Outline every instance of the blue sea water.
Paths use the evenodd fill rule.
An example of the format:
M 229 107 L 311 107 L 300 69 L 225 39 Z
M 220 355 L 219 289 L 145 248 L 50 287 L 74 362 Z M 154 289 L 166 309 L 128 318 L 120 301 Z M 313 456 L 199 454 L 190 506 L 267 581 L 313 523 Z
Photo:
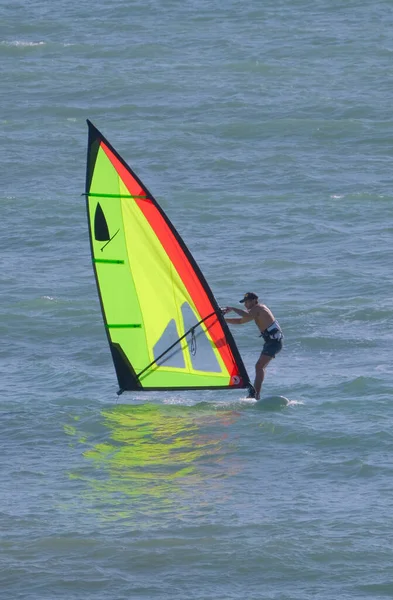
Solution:
M 1 112 L 1 278 L 0 563 L 0 591 L 3 600 L 101 599 L 218 600 L 345 600 L 385 598 L 393 596 L 393 517 L 392 301 L 393 15 L 391 2 L 355 0 L 196 1 L 160 0 L 75 3 L 22 0 L 0 6 Z M 234 304 L 247 291 L 256 291 L 271 308 L 285 330 L 285 348 L 268 368 L 263 391 L 264 398 L 282 395 L 290 399 L 289 407 L 276 409 L 244 399 L 237 391 L 126 394 L 116 399 L 117 384 L 102 321 L 92 269 L 83 194 L 87 137 L 86 118 L 91 119 L 135 170 L 162 205 L 194 255 L 220 304 Z M 260 351 L 260 340 L 253 324 L 232 329 L 250 375 Z

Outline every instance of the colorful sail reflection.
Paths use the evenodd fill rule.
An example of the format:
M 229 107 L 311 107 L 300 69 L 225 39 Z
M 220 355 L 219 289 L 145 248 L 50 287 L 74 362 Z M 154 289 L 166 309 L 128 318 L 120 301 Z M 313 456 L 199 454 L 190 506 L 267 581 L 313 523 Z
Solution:
M 138 405 L 118 405 L 100 412 L 99 423 L 87 423 L 89 431 L 85 430 L 86 423 L 78 419 L 63 428 L 72 440 L 72 445 L 84 450 L 83 455 L 89 462 L 71 472 L 69 476 L 87 484 L 84 495 L 98 513 L 102 510 L 102 518 L 112 520 L 122 519 L 122 525 L 126 522 L 141 524 L 142 513 L 144 526 L 149 526 L 151 519 L 170 507 L 174 514 L 185 515 L 198 509 L 203 505 L 217 505 L 227 493 L 224 480 L 239 473 L 243 465 L 233 453 L 234 441 L 230 433 L 231 427 L 240 418 L 240 413 L 232 410 L 219 410 L 200 405 L 195 407 L 146 403 Z M 97 426 L 101 430 L 97 443 Z
M 87 207 L 93 263 L 105 326 L 121 393 L 126 390 L 162 390 L 214 388 L 236 389 L 250 387 L 249 377 L 234 341 L 215 298 L 194 259 L 165 213 L 142 182 L 96 128 L 88 121 L 89 130 L 86 187 Z

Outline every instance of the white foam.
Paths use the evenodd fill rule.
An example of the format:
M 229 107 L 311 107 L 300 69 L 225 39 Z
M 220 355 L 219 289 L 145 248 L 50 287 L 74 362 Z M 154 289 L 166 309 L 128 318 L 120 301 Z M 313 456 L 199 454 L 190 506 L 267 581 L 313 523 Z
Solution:
M 20 40 L 16 40 L 12 41 L 3 41 L 2 40 L 1 45 L 16 47 L 33 47 L 46 45 L 46 42 L 41 41 L 35 42 L 31 42 Z

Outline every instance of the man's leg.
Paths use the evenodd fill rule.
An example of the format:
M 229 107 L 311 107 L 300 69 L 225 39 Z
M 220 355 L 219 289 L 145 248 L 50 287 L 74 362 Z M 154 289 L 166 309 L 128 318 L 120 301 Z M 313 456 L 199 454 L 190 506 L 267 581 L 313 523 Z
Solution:
M 273 357 L 269 356 L 265 354 L 261 354 L 261 355 L 257 362 L 255 366 L 256 374 L 254 385 L 255 391 L 256 392 L 255 397 L 258 401 L 260 398 L 260 393 L 265 374 L 265 369 L 267 365 L 272 359 Z

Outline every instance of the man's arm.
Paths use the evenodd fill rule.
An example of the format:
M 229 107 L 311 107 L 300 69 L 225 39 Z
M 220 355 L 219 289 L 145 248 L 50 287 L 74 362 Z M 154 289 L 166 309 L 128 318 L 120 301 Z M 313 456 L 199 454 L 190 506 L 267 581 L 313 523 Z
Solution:
M 254 316 L 251 314 L 249 314 L 253 311 L 247 312 L 241 309 L 234 307 L 226 307 L 224 310 L 224 315 L 228 312 L 233 311 L 240 315 L 240 318 L 228 318 L 224 319 L 230 324 L 242 324 L 254 320 Z
M 249 316 L 249 312 L 243 310 L 235 307 L 226 307 L 224 310 L 224 314 L 225 314 L 232 311 L 236 312 L 239 316 L 244 317 Z
M 228 312 L 231 310 L 235 311 L 236 313 L 240 315 L 240 318 L 225 318 L 226 322 L 230 324 L 242 324 L 253 320 L 254 318 L 251 314 L 247 312 L 237 308 L 227 307 L 226 312 Z

